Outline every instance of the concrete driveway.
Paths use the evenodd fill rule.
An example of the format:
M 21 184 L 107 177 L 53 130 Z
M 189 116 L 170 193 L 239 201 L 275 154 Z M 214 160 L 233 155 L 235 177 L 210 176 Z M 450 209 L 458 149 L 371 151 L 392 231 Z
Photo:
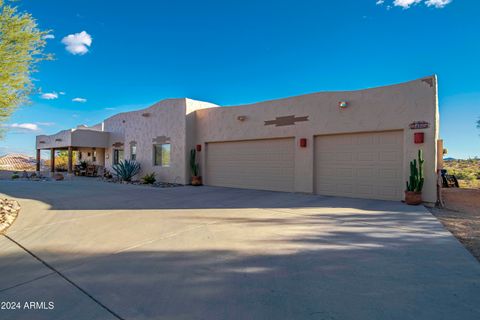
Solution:
M 22 210 L 16 222 L 0 240 L 0 301 L 21 301 L 21 310 L 0 310 L 0 319 L 312 319 L 480 319 L 480 265 L 435 218 L 422 207 L 412 207 L 395 202 L 351 199 L 297 194 L 207 187 L 184 187 L 161 189 L 148 187 L 110 184 L 87 179 L 74 181 L 40 182 L 0 181 L 0 196 L 20 199 Z M 54 303 L 54 310 L 29 310 L 24 308 L 24 302 L 33 302 Z

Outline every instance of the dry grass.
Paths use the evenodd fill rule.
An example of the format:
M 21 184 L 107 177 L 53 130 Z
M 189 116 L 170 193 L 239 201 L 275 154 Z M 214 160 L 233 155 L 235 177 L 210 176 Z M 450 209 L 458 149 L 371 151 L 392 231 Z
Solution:
M 448 172 L 448 173 L 456 176 L 459 181 L 460 188 L 480 188 L 480 159 L 474 158 L 475 159 L 459 160 L 450 160 L 444 161 L 444 167 Z

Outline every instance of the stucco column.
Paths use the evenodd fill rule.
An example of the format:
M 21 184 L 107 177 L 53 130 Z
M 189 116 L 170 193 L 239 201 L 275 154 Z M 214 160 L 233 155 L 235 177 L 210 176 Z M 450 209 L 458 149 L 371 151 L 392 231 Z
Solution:
M 37 149 L 36 152 L 36 171 L 39 172 L 40 170 L 41 153 L 41 149 Z
M 68 174 L 71 174 L 73 172 L 72 167 L 72 161 L 73 151 L 71 146 L 69 146 L 68 149 Z
M 53 148 L 51 148 L 51 159 L 50 164 L 51 162 L 51 168 L 50 170 L 52 173 L 55 172 L 55 149 Z

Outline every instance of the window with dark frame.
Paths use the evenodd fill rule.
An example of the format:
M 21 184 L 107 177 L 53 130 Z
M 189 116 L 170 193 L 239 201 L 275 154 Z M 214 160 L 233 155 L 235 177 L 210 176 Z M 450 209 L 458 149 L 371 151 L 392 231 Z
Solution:
M 135 161 L 136 161 L 137 147 L 135 144 L 132 144 L 130 147 L 130 160 Z
M 165 143 L 163 144 L 154 144 L 153 148 L 154 158 L 154 164 L 155 166 L 168 167 L 170 166 L 171 158 L 171 144 L 169 143 Z

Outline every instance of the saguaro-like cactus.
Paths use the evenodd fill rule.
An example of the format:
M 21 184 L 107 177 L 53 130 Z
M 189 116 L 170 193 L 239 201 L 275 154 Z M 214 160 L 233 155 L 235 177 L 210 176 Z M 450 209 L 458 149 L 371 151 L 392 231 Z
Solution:
M 424 162 L 422 150 L 418 150 L 418 168 L 417 165 L 417 161 L 415 158 L 414 160 L 410 162 L 410 174 L 409 181 L 406 182 L 407 191 L 420 192 L 421 192 L 423 187 L 424 181 L 423 166 Z

